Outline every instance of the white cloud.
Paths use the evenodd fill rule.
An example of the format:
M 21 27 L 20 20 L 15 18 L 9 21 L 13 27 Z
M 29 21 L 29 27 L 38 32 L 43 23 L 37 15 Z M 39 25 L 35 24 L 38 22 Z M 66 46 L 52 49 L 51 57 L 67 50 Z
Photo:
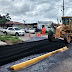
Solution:
M 3 15 L 7 13 L 9 13 L 13 21 L 16 21 L 23 22 L 23 20 L 26 20 L 26 22 L 37 22 L 39 20 L 47 20 L 50 21 L 48 20 L 55 22 L 56 22 L 57 18 L 59 18 L 60 19 L 62 15 L 62 10 L 61 12 L 62 8 L 63 0 L 0 0 L 0 13 Z M 72 6 L 71 5 L 72 0 L 65 0 L 65 15 L 67 16 L 69 16 L 67 15 L 72 16 L 72 8 L 68 8 Z
M 66 11 L 66 15 L 70 14 L 72 12 L 72 8 L 69 8 L 67 12 Z

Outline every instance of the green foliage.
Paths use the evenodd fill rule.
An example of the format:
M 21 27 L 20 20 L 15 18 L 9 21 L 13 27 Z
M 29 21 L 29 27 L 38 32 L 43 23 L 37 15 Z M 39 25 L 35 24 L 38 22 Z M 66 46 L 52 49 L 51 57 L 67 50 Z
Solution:
M 42 30 L 40 30 L 41 35 L 42 34 Z
M 0 16 L 0 24 L 7 24 L 5 23 L 11 20 L 11 19 L 9 15 L 9 13 L 5 14 L 7 15 Z
M 46 29 L 45 34 L 46 35 L 48 35 L 48 31 Z
M 56 31 L 54 31 L 53 34 L 56 34 Z
M 18 39 L 18 36 L 15 36 L 15 39 Z
M 11 35 L 0 35 L 0 40 L 4 41 L 11 40 L 9 41 L 14 42 L 21 41 L 17 38 L 19 37 L 14 37 Z
M 47 29 L 45 32 L 46 33 L 48 33 Z

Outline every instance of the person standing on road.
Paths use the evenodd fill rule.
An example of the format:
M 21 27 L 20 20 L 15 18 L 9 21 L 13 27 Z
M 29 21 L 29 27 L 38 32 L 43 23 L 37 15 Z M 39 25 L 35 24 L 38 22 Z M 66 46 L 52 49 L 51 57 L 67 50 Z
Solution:
M 35 36 L 41 36 L 40 31 L 37 27 L 35 30 Z
M 42 35 L 45 35 L 45 32 L 46 30 L 44 26 L 42 29 Z
M 35 35 L 36 37 L 38 33 L 38 29 L 36 27 L 35 31 Z

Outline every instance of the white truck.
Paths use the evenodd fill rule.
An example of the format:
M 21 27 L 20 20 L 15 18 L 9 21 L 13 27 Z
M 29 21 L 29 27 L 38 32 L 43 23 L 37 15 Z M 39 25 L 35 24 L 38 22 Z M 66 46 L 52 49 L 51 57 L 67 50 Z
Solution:
M 25 31 L 22 30 L 16 27 L 8 27 L 8 28 L 3 30 L 3 32 L 6 36 L 8 34 L 17 35 L 15 36 L 23 35 L 24 36 L 25 35 Z

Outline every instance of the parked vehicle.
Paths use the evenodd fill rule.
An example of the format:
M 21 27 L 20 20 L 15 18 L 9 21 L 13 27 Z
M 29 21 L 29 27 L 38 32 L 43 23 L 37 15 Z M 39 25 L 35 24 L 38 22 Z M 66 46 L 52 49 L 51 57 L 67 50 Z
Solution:
M 35 33 L 35 29 L 34 28 L 30 28 L 29 31 L 29 33 Z
M 0 31 L 2 31 L 3 28 L 0 27 Z
M 26 31 L 24 32 L 29 33 L 29 28 L 22 28 L 21 30 Z
M 26 32 L 27 28 L 22 28 L 21 30 Z
M 1 26 L 0 28 L 1 33 L 2 32 L 6 29 L 3 29 Z
M 6 36 L 8 34 L 17 35 L 15 36 L 23 35 L 24 36 L 25 35 L 25 31 L 18 29 L 20 28 L 14 27 L 8 27 L 8 28 L 3 31 L 3 32 Z
M 25 31 L 28 33 L 29 33 L 29 29 L 31 28 L 27 28 Z
M 35 33 L 35 28 L 23 28 L 20 30 L 22 30 L 28 33 Z

